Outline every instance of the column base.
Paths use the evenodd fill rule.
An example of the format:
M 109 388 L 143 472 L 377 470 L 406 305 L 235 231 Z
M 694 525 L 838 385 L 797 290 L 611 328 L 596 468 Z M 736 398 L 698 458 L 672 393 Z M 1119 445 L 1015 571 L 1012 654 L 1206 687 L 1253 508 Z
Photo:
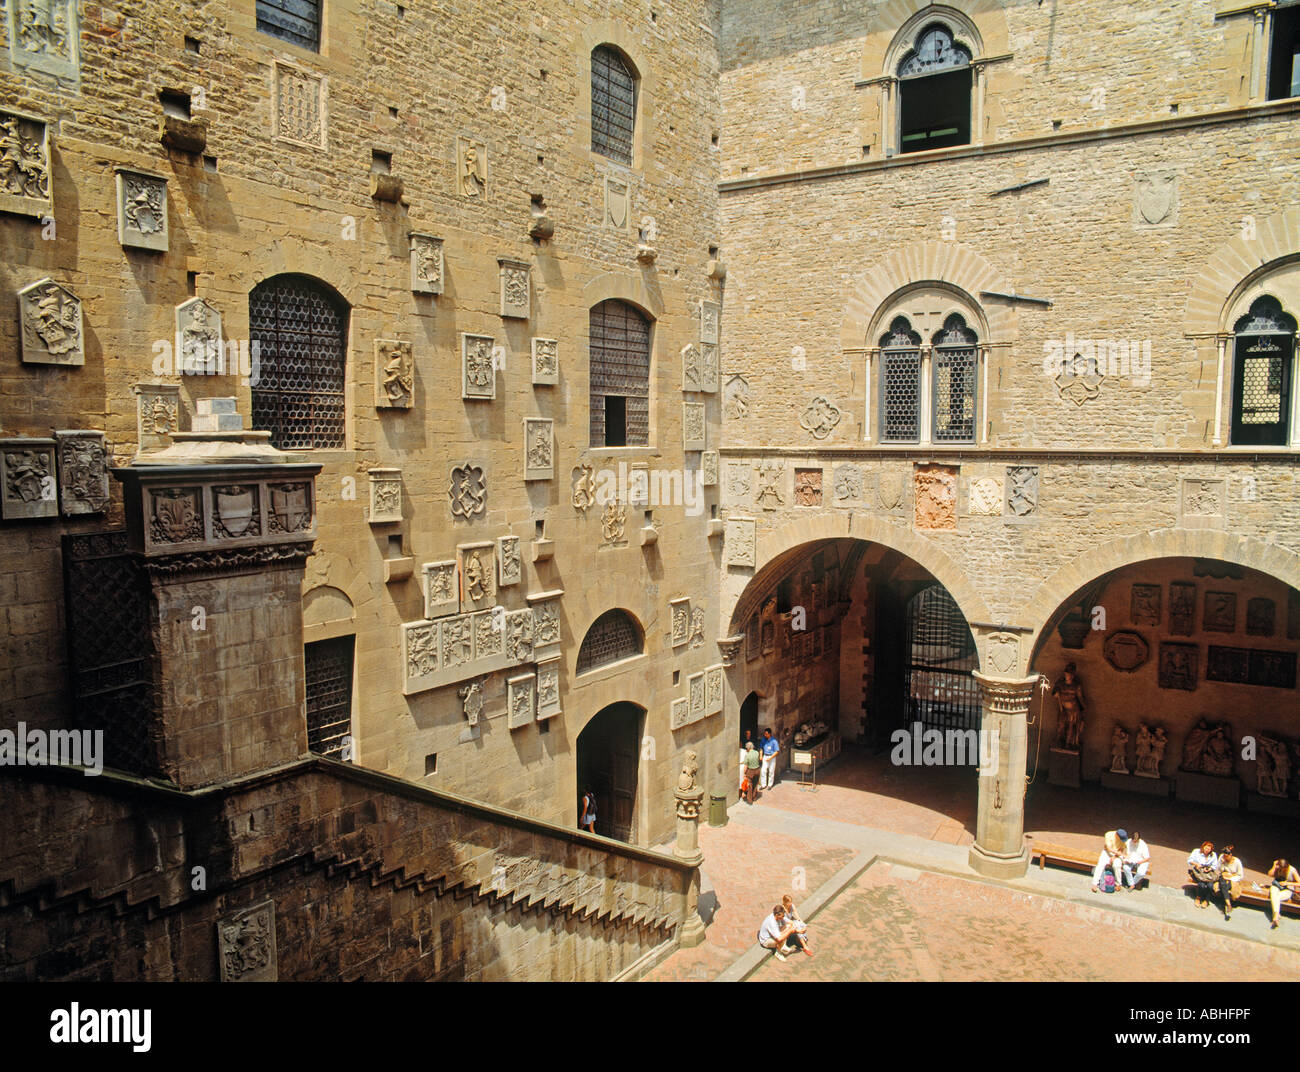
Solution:
M 682 924 L 679 930 L 679 947 L 684 948 L 695 948 L 704 942 L 706 938 L 706 929 L 697 909 L 691 912 L 689 916 Z
M 1019 854 L 1009 855 L 992 853 L 976 844 L 971 847 L 968 858 L 968 865 L 976 872 L 987 877 L 1003 879 L 1023 877 L 1027 872 L 1030 861 L 1030 854 L 1027 846 L 1023 847 Z

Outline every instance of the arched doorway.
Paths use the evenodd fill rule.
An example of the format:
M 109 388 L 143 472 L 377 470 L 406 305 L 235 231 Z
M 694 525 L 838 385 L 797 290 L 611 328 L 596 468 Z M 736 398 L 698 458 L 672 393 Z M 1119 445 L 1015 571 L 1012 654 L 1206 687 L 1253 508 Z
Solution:
M 757 692 L 751 692 L 740 707 L 740 729 L 739 740 L 744 743 L 747 730 L 750 738 L 757 744 L 759 736 L 758 728 L 759 706 L 759 697 Z
M 579 735 L 577 743 L 578 807 L 584 791 L 591 791 L 597 799 L 596 834 L 631 843 L 636 843 L 636 814 L 640 750 L 646 711 L 634 703 L 620 702 L 605 707 L 593 717 Z

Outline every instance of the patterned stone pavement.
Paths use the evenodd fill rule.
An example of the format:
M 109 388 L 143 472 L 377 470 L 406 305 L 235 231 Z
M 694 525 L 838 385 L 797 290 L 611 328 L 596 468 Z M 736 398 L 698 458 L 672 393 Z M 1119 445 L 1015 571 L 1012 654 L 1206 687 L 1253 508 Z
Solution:
M 815 890 L 855 856 L 852 850 L 744 827 L 734 822 L 720 828 L 701 825 L 700 841 L 705 860 L 701 907 L 706 923 L 712 914 L 705 943 L 694 949 L 678 951 L 646 976 L 646 981 L 702 981 L 714 978 L 754 944 L 757 928 L 772 906 L 789 892 L 797 905 L 806 891 Z
M 808 928 L 816 957 L 793 954 L 783 963 L 769 956 L 753 977 L 754 981 L 1264 981 L 1300 979 L 1300 954 L 1071 902 L 886 863 L 875 863 L 816 916 Z M 1258 926 L 1263 917 L 1260 913 L 1242 913 Z
M 801 791 L 792 774 L 753 806 L 734 804 L 727 827 L 701 829 L 705 884 L 715 883 L 720 907 L 703 946 L 674 954 L 646 978 L 653 980 L 709 980 L 755 949 L 754 934 L 761 919 L 786 891 L 800 904 L 860 851 L 878 853 L 916 866 L 879 861 L 834 896 L 810 923 L 818 957 L 791 956 L 784 964 L 766 958 L 755 980 L 1259 980 L 1300 978 L 1300 948 L 1288 919 L 1280 932 L 1268 932 L 1266 913 L 1246 908 L 1225 924 L 1214 911 L 1196 912 L 1180 896 L 1187 852 L 1202 839 L 1235 841 L 1253 879 L 1276 853 L 1300 858 L 1293 821 L 1088 788 L 1073 791 L 1035 780 L 1026 799 L 1028 836 L 1091 849 L 1105 830 L 1119 825 L 1141 830 L 1152 849 L 1157 889 L 1132 895 L 1090 895 L 1088 875 L 1033 868 L 1019 888 L 956 877 L 972 838 L 976 786 L 972 770 L 894 768 L 885 757 L 848 750 L 820 779 L 817 793 Z M 1100 947 L 1119 951 L 1102 962 L 1094 952 Z M 708 922 L 711 898 L 705 893 L 702 912 Z

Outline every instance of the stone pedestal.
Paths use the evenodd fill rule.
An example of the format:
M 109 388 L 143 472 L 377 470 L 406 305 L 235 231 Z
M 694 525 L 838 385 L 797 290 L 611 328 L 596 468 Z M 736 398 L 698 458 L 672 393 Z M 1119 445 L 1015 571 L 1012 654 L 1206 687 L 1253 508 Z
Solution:
M 980 771 L 976 840 L 970 851 L 969 864 L 976 872 L 990 877 L 1005 878 L 1022 877 L 1028 869 L 1029 853 L 1024 837 L 1024 801 L 1027 754 L 1027 715 L 1038 677 L 1012 678 L 989 676 L 974 671 L 973 675 L 981 690 L 982 708 L 981 731 L 987 738 L 983 748 L 996 760 Z
M 1248 811 L 1264 814 L 1269 814 L 1300 818 L 1300 801 L 1260 794 L 1249 790 L 1246 795 L 1246 806 Z
M 677 838 L 672 855 L 694 866 L 685 890 L 681 925 L 678 936 L 681 948 L 693 948 L 705 940 L 705 927 L 699 915 L 700 874 L 698 869 L 703 860 L 698 843 L 698 829 L 704 790 L 694 785 L 696 770 L 694 752 L 690 752 L 676 791 Z
M 1057 748 L 1051 748 L 1049 755 L 1048 784 L 1077 788 L 1081 787 L 1081 763 L 1080 754 L 1076 751 Z
M 294 759 L 307 750 L 301 597 L 303 569 L 315 538 L 315 477 L 321 465 L 300 463 L 269 445 L 269 432 L 241 432 L 228 427 L 209 433 L 176 433 L 167 449 L 137 455 L 130 466 L 112 471 L 123 485 L 128 547 L 138 556 L 150 588 L 151 626 L 156 700 L 150 727 L 160 772 L 175 785 L 188 789 L 224 781 Z M 216 422 L 226 426 L 239 421 L 231 400 L 206 400 L 209 414 L 235 419 Z
M 1106 788 L 1155 796 L 1166 797 L 1171 795 L 1172 783 L 1169 779 L 1141 777 L 1130 774 L 1119 774 L 1109 771 L 1104 771 L 1101 776 L 1101 785 Z
M 1180 770 L 1175 773 L 1175 797 L 1180 800 L 1229 808 L 1239 808 L 1241 803 L 1241 784 L 1235 777 L 1208 775 L 1202 773 Z

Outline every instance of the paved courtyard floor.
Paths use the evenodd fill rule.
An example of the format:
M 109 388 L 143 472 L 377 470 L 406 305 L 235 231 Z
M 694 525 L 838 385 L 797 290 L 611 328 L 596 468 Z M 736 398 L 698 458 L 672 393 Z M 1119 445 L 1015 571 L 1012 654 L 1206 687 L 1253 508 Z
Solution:
M 1253 879 L 1275 855 L 1300 856 L 1300 831 L 1294 821 L 1095 789 L 1072 790 L 1032 784 L 1026 802 L 1028 837 L 1087 848 L 1099 846 L 1101 833 L 1118 825 L 1140 829 L 1152 849 L 1156 881 L 1150 890 L 1112 895 L 1092 894 L 1087 874 L 1033 867 L 1024 878 L 1004 883 L 975 877 L 965 861 L 973 836 L 975 785 L 973 771 L 894 768 L 882 757 L 848 751 L 822 777 L 816 793 L 801 790 L 792 774 L 754 805 L 734 804 L 724 827 L 702 826 L 704 945 L 673 954 L 646 977 L 649 981 L 1012 980 L 1059 981 L 1300 980 L 1300 919 L 1287 918 L 1272 932 L 1265 912 L 1242 907 L 1227 921 L 1216 909 L 1198 909 L 1183 889 L 1186 853 L 1202 840 L 1234 839 Z M 786 892 L 799 904 L 814 941 L 815 958 L 793 955 L 781 963 L 757 948 L 754 935 L 762 919 Z

